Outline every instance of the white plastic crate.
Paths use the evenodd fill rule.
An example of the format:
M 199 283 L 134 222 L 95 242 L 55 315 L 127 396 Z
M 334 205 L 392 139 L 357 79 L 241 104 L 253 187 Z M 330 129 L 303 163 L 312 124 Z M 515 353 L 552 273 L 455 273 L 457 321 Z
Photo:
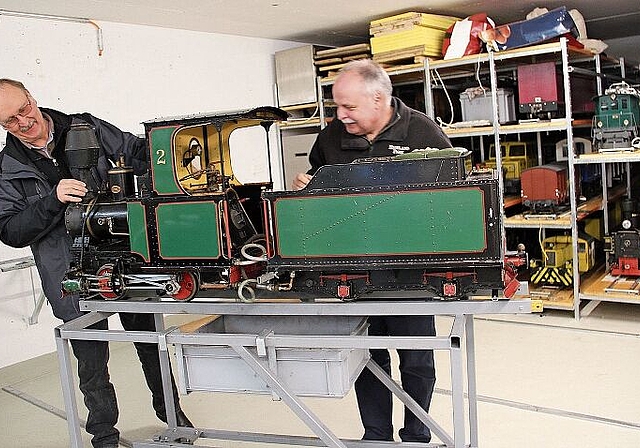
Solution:
M 295 395 L 304 396 L 342 397 L 346 395 L 369 359 L 369 351 L 365 349 L 331 349 L 311 348 L 307 349 L 276 347 L 276 366 L 277 376 Z M 220 345 L 176 344 L 179 389 L 183 394 L 193 391 L 205 391 L 267 393 L 273 392 L 254 370 L 247 365 L 231 347 Z M 278 335 L 367 335 L 366 318 L 345 316 L 246 316 L 224 315 L 196 329 L 195 333 L 219 334 L 248 334 L 258 336 L 266 330 Z M 265 367 L 269 366 L 269 358 L 260 356 L 259 360 Z M 248 350 L 255 355 L 256 351 L 254 347 Z
M 460 101 L 463 121 L 487 120 L 493 123 L 493 112 L 491 92 L 488 88 L 485 92 L 478 95 L 470 95 L 467 91 L 460 93 Z M 498 88 L 496 93 L 498 106 L 498 120 L 500 124 L 516 121 L 515 101 L 512 89 Z

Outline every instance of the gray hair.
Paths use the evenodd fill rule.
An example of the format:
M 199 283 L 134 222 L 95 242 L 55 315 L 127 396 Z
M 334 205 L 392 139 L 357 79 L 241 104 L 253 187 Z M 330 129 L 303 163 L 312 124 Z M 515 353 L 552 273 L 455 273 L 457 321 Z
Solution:
M 0 78 L 0 88 L 4 87 L 5 85 L 9 85 L 17 88 L 22 90 L 26 92 L 27 90 L 23 83 L 19 81 L 8 78 Z
M 356 73 L 362 78 L 367 89 L 372 95 L 378 92 L 390 99 L 392 95 L 392 85 L 388 73 L 377 63 L 370 59 L 360 59 L 351 61 L 344 65 L 338 73 L 338 77 L 344 73 L 352 71 Z

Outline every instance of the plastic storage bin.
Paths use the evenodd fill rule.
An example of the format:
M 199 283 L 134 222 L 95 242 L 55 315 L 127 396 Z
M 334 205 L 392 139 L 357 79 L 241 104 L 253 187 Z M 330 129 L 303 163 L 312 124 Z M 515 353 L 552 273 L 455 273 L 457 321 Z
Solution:
M 257 358 L 265 366 L 274 365 L 277 376 L 295 395 L 306 396 L 341 397 L 346 395 L 369 359 L 369 351 L 365 349 L 346 349 L 296 348 L 276 347 L 274 360 L 269 358 L 269 349 L 266 356 Z M 229 392 L 270 393 L 271 389 L 240 357 L 232 348 L 222 342 L 221 345 L 175 344 L 178 372 L 178 386 L 182 394 L 194 391 L 214 391 Z M 228 335 L 232 334 L 259 335 L 272 330 L 275 335 L 367 335 L 367 318 L 344 316 L 245 316 L 225 315 L 207 323 L 189 334 L 199 333 Z M 256 347 L 249 347 L 250 352 L 256 355 Z
M 487 120 L 492 123 L 493 121 L 493 112 L 491 90 L 487 90 L 479 95 L 470 95 L 467 91 L 460 93 L 460 101 L 463 121 Z M 500 88 L 497 91 L 498 115 L 498 120 L 500 124 L 516 121 L 515 102 L 512 89 Z

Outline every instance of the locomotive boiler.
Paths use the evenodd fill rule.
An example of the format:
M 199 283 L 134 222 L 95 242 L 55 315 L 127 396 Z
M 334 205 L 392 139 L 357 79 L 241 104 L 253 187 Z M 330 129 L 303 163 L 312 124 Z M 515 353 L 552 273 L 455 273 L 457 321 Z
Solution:
M 471 152 L 465 149 L 415 151 L 407 157 L 358 160 L 352 164 L 321 167 L 306 188 L 299 191 L 273 191 L 271 180 L 255 181 L 258 162 L 264 161 L 263 175 L 270 176 L 269 127 L 287 117 L 284 111 L 272 107 L 261 107 L 250 110 L 159 119 L 144 123 L 149 155 L 149 174 L 138 180 L 138 189 L 123 188 L 121 184 L 131 185 L 131 173 L 126 166 L 116 166 L 109 175 L 111 184 L 89 201 L 68 207 L 67 228 L 74 239 L 73 262 L 64 284 L 65 290 L 78 292 L 83 296 L 111 300 L 134 296 L 167 296 L 177 300 L 190 300 L 194 297 L 231 297 L 248 302 L 258 297 L 336 297 L 346 301 L 375 295 L 379 292 L 421 291 L 420 298 L 459 299 L 475 293 L 487 293 L 493 297 L 503 297 L 513 290 L 513 275 L 504 260 L 503 237 L 497 179 L 494 173 L 471 175 Z M 505 278 L 512 282 L 504 296 Z

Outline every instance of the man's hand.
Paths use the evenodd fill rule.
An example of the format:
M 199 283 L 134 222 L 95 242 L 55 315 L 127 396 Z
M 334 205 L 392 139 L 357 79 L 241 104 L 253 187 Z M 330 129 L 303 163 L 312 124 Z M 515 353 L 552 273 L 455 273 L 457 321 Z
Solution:
M 292 183 L 292 188 L 295 190 L 299 190 L 303 188 L 308 184 L 312 177 L 313 176 L 305 173 L 298 173 L 295 177 Z
M 68 203 L 72 202 L 76 203 L 81 201 L 88 191 L 86 187 L 85 183 L 75 179 L 62 179 L 58 184 L 56 190 L 56 194 L 59 201 L 63 203 Z

